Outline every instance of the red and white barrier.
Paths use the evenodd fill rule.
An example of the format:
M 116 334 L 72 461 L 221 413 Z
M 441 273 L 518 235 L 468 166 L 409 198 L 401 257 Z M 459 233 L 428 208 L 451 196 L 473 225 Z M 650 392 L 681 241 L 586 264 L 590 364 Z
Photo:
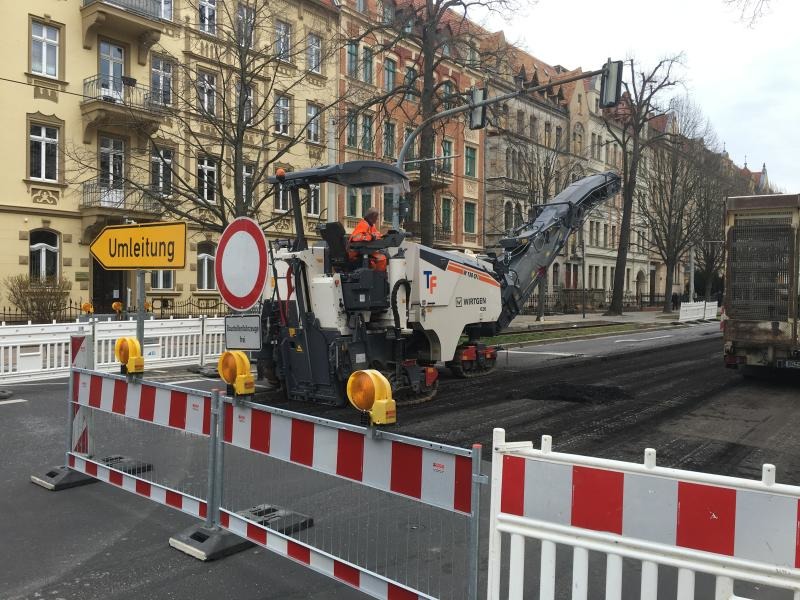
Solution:
M 547 598 L 554 587 L 555 564 L 548 545 L 572 540 L 579 566 L 587 549 L 609 548 L 607 586 L 621 585 L 621 555 L 643 560 L 642 598 L 649 597 L 645 590 L 656 590 L 658 562 L 682 568 L 680 585 L 694 588 L 692 570 L 708 571 L 726 580 L 735 572 L 746 580 L 769 585 L 778 583 L 800 592 L 800 532 L 800 488 L 774 483 L 774 467 L 766 464 L 764 482 L 656 467 L 654 450 L 647 450 L 645 465 L 551 452 L 549 436 L 543 437 L 543 450 L 533 450 L 531 443 L 506 443 L 503 430 L 495 430 L 493 465 L 489 581 L 489 598 L 498 598 L 500 565 L 500 532 L 512 533 L 510 589 L 521 594 L 521 573 L 524 550 L 520 540 L 529 533 L 542 540 L 542 597 Z M 582 590 L 587 584 L 585 568 L 573 573 L 573 585 Z M 585 544 L 574 542 L 583 537 Z M 607 597 L 617 597 L 615 590 Z
M 320 472 L 345 478 L 373 488 L 409 497 L 430 505 L 465 514 L 471 513 L 472 464 L 470 451 L 426 443 L 414 444 L 411 439 L 398 436 L 370 437 L 363 427 L 350 426 L 269 407 L 225 402 L 223 442 L 245 449 L 304 466 Z M 79 405 L 205 436 L 209 435 L 211 398 L 206 393 L 153 383 L 134 383 L 121 376 L 80 370 L 74 371 L 73 402 Z

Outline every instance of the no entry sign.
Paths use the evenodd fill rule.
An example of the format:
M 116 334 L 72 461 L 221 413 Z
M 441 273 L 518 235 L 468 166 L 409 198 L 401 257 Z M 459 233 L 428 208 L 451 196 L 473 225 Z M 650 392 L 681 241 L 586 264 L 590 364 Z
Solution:
M 234 310 L 244 311 L 252 307 L 260 299 L 266 281 L 267 269 L 267 247 L 263 232 L 257 222 L 249 218 L 241 217 L 231 222 L 223 232 L 219 242 L 215 262 L 215 274 L 218 288 L 223 301 Z

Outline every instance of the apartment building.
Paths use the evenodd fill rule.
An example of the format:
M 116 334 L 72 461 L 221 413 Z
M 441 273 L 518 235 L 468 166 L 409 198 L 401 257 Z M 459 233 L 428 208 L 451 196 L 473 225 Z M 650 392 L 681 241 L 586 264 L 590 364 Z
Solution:
M 340 7 L 340 19 L 343 42 L 339 61 L 340 69 L 339 92 L 340 99 L 338 161 L 368 159 L 395 162 L 404 142 L 420 122 L 422 114 L 420 103 L 423 61 L 415 32 L 415 18 L 391 1 L 345 0 Z M 404 166 L 411 179 L 411 197 L 403 225 L 411 235 L 419 236 L 421 232 L 420 185 L 421 161 L 430 161 L 433 173 L 434 207 L 434 246 L 447 249 L 457 248 L 478 251 L 483 249 L 483 130 L 472 131 L 465 127 L 463 119 L 455 118 L 436 125 L 436 137 L 432 156 L 420 156 L 419 138 L 414 142 Z M 465 66 L 467 54 L 477 43 L 471 45 L 442 43 L 437 54 L 434 85 L 437 108 L 442 110 L 461 102 L 460 96 L 482 80 L 477 70 Z M 390 225 L 398 190 L 385 186 L 381 189 L 339 190 L 337 210 L 349 232 L 368 208 L 374 206 L 379 210 L 384 228 Z M 469 26 L 453 16 L 452 23 L 441 23 L 444 29 Z M 451 36 L 463 39 L 471 32 L 447 30 Z
M 128 304 L 136 296 L 135 277 L 125 271 L 107 271 L 91 258 L 88 246 L 104 225 L 177 219 L 189 222 L 187 265 L 184 270 L 151 272 L 146 282 L 149 301 L 191 300 L 214 302 L 217 297 L 213 266 L 219 225 L 230 219 L 234 208 L 244 208 L 265 224 L 268 234 L 280 235 L 289 230 L 287 197 L 274 197 L 265 177 L 278 166 L 296 169 L 328 162 L 322 113 L 335 101 L 338 66 L 330 47 L 338 26 L 338 9 L 329 1 L 274 2 L 267 11 L 249 3 L 226 0 L 33 0 L 4 7 L 3 36 L 11 41 L 2 68 L 4 104 L 0 124 L 7 137 L 0 148 L 3 161 L 0 234 L 9 246 L 0 261 L 0 275 L 28 273 L 34 278 L 63 276 L 72 282 L 72 301 L 93 300 L 97 312 L 109 312 L 113 300 Z M 304 201 L 309 227 L 325 215 L 325 190 L 314 190 Z

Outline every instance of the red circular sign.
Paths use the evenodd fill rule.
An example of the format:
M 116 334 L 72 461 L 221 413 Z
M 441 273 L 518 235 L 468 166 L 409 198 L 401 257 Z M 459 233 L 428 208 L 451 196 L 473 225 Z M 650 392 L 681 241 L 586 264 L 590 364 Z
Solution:
M 218 289 L 223 300 L 232 309 L 242 311 L 247 310 L 257 303 L 261 296 L 265 285 L 267 273 L 267 244 L 263 233 L 257 222 L 247 217 L 238 217 L 226 227 L 220 238 L 215 259 L 214 270 Z

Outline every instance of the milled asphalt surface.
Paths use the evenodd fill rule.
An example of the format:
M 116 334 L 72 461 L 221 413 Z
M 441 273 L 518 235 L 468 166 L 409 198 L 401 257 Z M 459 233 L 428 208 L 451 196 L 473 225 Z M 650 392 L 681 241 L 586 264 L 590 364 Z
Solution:
M 757 478 L 764 461 L 778 465 L 778 482 L 800 484 L 800 388 L 792 374 L 755 381 L 723 368 L 718 323 L 581 340 L 569 340 L 500 352 L 498 369 L 486 378 L 456 381 L 443 372 L 439 394 L 431 404 L 401 408 L 398 432 L 463 446 L 479 441 L 489 448 L 492 426 L 506 427 L 508 440 L 537 440 L 541 434 L 553 434 L 555 450 L 640 462 L 644 447 L 657 447 L 660 465 Z M 59 463 L 63 454 L 66 386 L 64 380 L 14 387 L 12 403 L 0 404 L 0 514 L 4 516 L 0 530 L 0 598 L 107 599 L 171 598 L 260 600 L 270 598 L 364 598 L 359 593 L 264 550 L 253 549 L 215 563 L 200 563 L 168 547 L 169 536 L 193 523 L 194 519 L 101 483 L 52 494 L 28 482 L 30 474 Z M 351 410 L 283 402 L 279 406 L 355 422 Z M 187 372 L 166 371 L 152 376 L 206 389 L 218 384 Z M 633 597 L 636 585 L 627 585 L 626 597 Z M 737 588 L 737 594 L 753 591 Z

